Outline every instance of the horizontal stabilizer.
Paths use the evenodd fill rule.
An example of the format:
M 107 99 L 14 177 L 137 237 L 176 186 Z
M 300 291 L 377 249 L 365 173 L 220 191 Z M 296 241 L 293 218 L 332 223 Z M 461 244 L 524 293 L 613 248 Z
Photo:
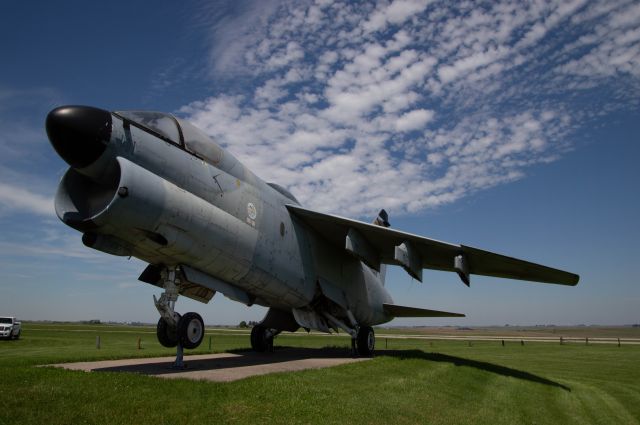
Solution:
M 388 314 L 395 317 L 466 317 L 464 314 L 440 311 L 436 310 L 425 309 L 412 307 L 403 306 L 391 304 L 383 304 L 384 311 Z

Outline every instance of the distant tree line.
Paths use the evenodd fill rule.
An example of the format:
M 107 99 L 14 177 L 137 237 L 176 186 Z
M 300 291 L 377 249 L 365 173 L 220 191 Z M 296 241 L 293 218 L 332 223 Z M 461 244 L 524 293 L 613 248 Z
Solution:
M 260 322 L 254 321 L 241 321 L 239 325 L 240 328 L 249 328 L 254 326 L 258 324 Z

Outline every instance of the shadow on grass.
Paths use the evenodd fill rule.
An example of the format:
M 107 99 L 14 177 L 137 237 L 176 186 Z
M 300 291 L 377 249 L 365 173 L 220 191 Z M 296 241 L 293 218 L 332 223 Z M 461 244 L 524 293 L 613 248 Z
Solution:
M 376 350 L 377 356 L 386 356 L 404 359 L 420 359 L 428 361 L 451 363 L 457 366 L 466 366 L 501 375 L 557 387 L 567 391 L 572 391 L 569 387 L 559 383 L 531 373 L 491 363 L 479 361 L 438 353 L 429 353 L 418 350 Z

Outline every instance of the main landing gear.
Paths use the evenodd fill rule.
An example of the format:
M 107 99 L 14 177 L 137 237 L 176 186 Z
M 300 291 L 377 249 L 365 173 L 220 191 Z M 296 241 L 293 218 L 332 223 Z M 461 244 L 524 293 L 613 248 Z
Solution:
M 257 352 L 273 352 L 273 345 L 274 337 L 280 332 L 274 329 L 270 329 L 259 325 L 255 325 L 251 331 L 251 337 L 250 337 L 252 349 Z
M 351 344 L 352 353 L 354 356 L 358 355 L 364 357 L 372 357 L 375 349 L 375 333 L 371 327 L 365 326 L 366 327 L 361 327 L 352 335 Z
M 164 290 L 159 300 L 154 296 L 154 303 L 161 316 L 157 325 L 157 338 L 161 345 L 171 348 L 177 346 L 177 353 L 174 367 L 179 368 L 184 368 L 183 355 L 183 349 L 195 349 L 200 345 L 204 337 L 204 322 L 199 314 L 192 312 L 181 315 L 174 311 L 176 301 L 179 295 L 179 290 L 180 280 L 177 275 L 176 268 L 170 267 L 163 270 L 161 274 L 164 285 Z
M 324 317 L 333 325 L 335 329 L 339 328 L 342 329 L 351 336 L 351 348 L 353 356 L 371 357 L 373 355 L 375 347 L 375 334 L 373 328 L 369 326 L 359 326 L 351 312 L 347 309 L 346 314 L 351 326 L 348 325 L 328 312 L 323 312 Z
M 375 347 L 375 334 L 373 328 L 368 326 L 364 326 L 359 328 L 357 332 L 356 338 L 352 339 L 352 346 L 355 341 L 357 347 L 357 351 L 359 355 L 365 357 L 369 357 L 373 355 Z

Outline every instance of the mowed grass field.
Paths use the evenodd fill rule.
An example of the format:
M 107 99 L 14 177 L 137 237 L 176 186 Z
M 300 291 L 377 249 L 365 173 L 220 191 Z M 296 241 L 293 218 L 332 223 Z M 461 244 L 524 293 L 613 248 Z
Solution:
M 35 366 L 51 363 L 175 354 L 156 343 L 154 328 L 145 327 L 87 326 L 26 323 L 21 340 L 0 342 L 0 424 L 103 424 L 270 423 L 463 424 L 638 424 L 640 419 L 640 345 L 527 343 L 490 341 L 477 342 L 378 338 L 378 353 L 374 360 L 330 368 L 259 376 L 228 383 L 171 380 L 120 372 L 82 372 Z M 209 353 L 209 335 L 213 337 L 212 351 L 249 349 L 248 332 L 237 330 L 209 330 L 201 347 L 192 353 Z M 340 337 L 285 335 L 276 338 L 276 357 L 278 347 L 294 346 L 315 347 L 343 347 L 348 354 L 349 338 Z M 102 348 L 96 350 L 96 338 L 99 334 Z M 142 339 L 142 349 L 137 348 L 138 337 Z

